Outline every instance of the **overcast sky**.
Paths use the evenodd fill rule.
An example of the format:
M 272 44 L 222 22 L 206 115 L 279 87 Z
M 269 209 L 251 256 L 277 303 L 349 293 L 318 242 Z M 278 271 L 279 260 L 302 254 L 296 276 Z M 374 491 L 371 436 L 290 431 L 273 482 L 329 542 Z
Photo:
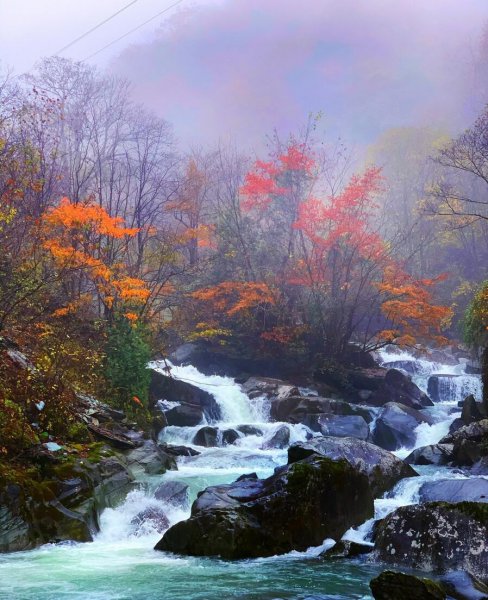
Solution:
M 311 111 L 324 113 L 330 136 L 342 135 L 351 143 L 370 143 L 387 128 L 410 125 L 441 127 L 451 133 L 469 124 L 488 98 L 480 97 L 472 67 L 478 56 L 481 31 L 488 18 L 488 0 L 183 0 L 179 5 L 88 61 L 132 80 L 135 98 L 174 124 L 176 135 L 187 144 L 230 138 L 246 146 L 256 146 L 275 126 L 285 133 L 302 126 Z M 10 66 L 17 74 L 29 69 L 42 57 L 51 55 L 132 1 L 128 0 L 0 0 L 0 58 L 3 69 Z M 126 10 L 61 54 L 81 61 L 177 1 L 172 0 L 136 0 Z M 483 63 L 488 64 L 488 48 Z
M 0 58 L 3 68 L 13 68 L 17 74 L 28 70 L 41 58 L 52 55 L 78 37 L 131 2 L 131 0 L 0 0 Z M 178 0 L 136 0 L 132 5 L 111 20 L 63 53 L 62 56 L 78 60 L 82 60 L 171 5 Z M 218 4 L 221 0 L 184 0 L 180 4 L 98 55 L 92 62 L 103 66 L 124 48 L 134 43 L 149 41 L 163 21 L 177 12 L 203 3 L 207 5 Z

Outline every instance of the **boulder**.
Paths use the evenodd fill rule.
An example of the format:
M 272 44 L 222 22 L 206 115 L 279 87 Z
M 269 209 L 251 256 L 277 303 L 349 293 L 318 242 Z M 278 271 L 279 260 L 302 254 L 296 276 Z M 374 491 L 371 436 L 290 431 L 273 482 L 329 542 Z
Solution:
M 429 465 L 444 466 L 450 463 L 453 458 L 453 444 L 442 444 L 437 444 L 420 447 L 413 451 L 405 460 L 405 463 L 417 465 Z
M 163 510 L 158 507 L 149 507 L 138 513 L 130 522 L 131 527 L 132 525 L 132 533 L 135 535 L 144 535 L 147 531 L 149 529 L 158 533 L 162 533 L 169 527 L 169 522 Z
M 369 429 L 368 425 L 362 416 L 339 416 L 319 415 L 318 419 L 318 423 L 321 432 L 324 436 L 341 437 L 352 437 L 364 440 L 367 440 L 369 436 Z
M 222 443 L 225 445 L 231 445 L 235 443 L 241 436 L 238 431 L 237 431 L 233 429 L 227 429 L 222 432 Z
M 405 371 L 408 375 L 412 376 L 416 375 L 421 372 L 421 369 L 418 362 L 415 360 L 397 360 L 393 361 L 389 361 L 382 363 L 382 367 L 388 369 L 395 369 Z
M 157 500 L 169 503 L 175 506 L 187 506 L 189 499 L 189 488 L 188 484 L 178 481 L 167 481 L 160 484 L 154 492 L 154 496 Z
M 191 427 L 198 425 L 204 421 L 204 412 L 200 407 L 180 404 L 182 405 L 174 407 L 166 412 L 165 413 L 167 424 L 171 426 L 178 426 L 182 427 L 187 426 Z
M 158 445 L 161 450 L 167 454 L 174 456 L 196 456 L 200 454 L 200 452 L 191 447 L 174 445 L 163 443 L 159 443 Z
M 415 428 L 422 423 L 433 424 L 433 420 L 428 416 L 416 410 L 394 402 L 388 402 L 382 409 L 376 421 L 372 437 L 374 443 L 388 450 L 396 450 L 402 447 L 411 447 L 415 444 L 416 438 Z
M 211 394 L 188 382 L 178 380 L 164 373 L 151 369 L 150 398 L 154 406 L 158 400 L 163 399 L 170 402 L 177 402 L 182 406 L 178 406 L 166 412 L 169 425 L 195 425 L 201 422 L 204 416 L 209 421 L 220 419 L 222 415 L 219 407 L 215 399 Z M 198 421 L 191 423 L 170 422 L 169 413 L 175 416 L 181 413 L 178 409 L 185 408 L 193 408 L 193 421 L 196 414 L 200 414 Z M 188 416 L 192 413 L 187 410 L 182 412 Z
M 333 547 L 321 553 L 318 557 L 328 560 L 332 560 L 350 558 L 355 558 L 362 555 L 370 553 L 373 551 L 373 546 L 369 544 L 361 544 L 356 542 L 345 540 L 339 540 Z
M 468 425 L 473 422 L 481 420 L 483 417 L 481 410 L 481 404 L 477 403 L 473 395 L 471 394 L 466 397 L 463 402 L 462 406 L 462 410 L 461 419 L 464 425 Z
M 193 443 L 200 446 L 207 447 L 215 447 L 219 445 L 218 442 L 219 432 L 217 428 L 209 426 L 204 426 L 197 432 L 193 439 Z
M 434 405 L 431 399 L 411 380 L 409 376 L 397 369 L 389 369 L 386 374 L 382 383 L 373 393 L 368 400 L 368 404 L 374 406 L 383 406 L 388 403 L 393 402 L 404 405 L 417 410 Z
M 433 481 L 424 483 L 420 488 L 419 492 L 420 502 L 442 501 L 453 503 L 463 502 L 467 501 L 472 502 L 488 502 L 488 480 L 481 477 L 474 477 L 467 479 L 449 479 Z
M 289 465 L 268 479 L 262 480 L 251 478 L 227 485 L 214 486 L 206 489 L 193 504 L 190 518 L 171 527 L 156 546 L 157 550 L 200 556 L 218 555 L 226 559 L 261 557 L 286 553 L 292 550 L 302 551 L 311 546 L 320 545 L 325 538 L 339 539 L 349 527 L 358 525 L 374 514 L 373 498 L 367 477 L 344 460 L 334 461 L 324 457 L 314 456 L 302 461 Z
M 435 502 L 417 505 L 405 506 L 397 509 L 378 524 L 375 537 L 375 557 L 385 563 L 436 573 L 444 573 L 454 570 L 464 570 L 485 582 L 488 581 L 488 506 L 482 503 L 468 502 L 453 504 L 442 502 Z
M 404 478 L 418 476 L 414 469 L 393 454 L 370 443 L 354 438 L 317 437 L 306 443 L 299 442 L 291 445 L 288 451 L 288 465 L 316 454 L 335 460 L 345 459 L 354 467 L 358 469 L 368 477 L 374 497 L 379 497 L 392 488 L 399 481 Z
M 290 437 L 290 430 L 288 426 L 282 425 L 274 432 L 270 438 L 264 441 L 263 445 L 263 449 L 283 449 L 289 445 Z
M 247 436 L 263 436 L 263 431 L 259 428 L 253 425 L 249 425 L 245 424 L 246 425 L 241 425 L 237 427 L 237 430 Z
M 177 466 L 175 457 L 167 453 L 152 440 L 146 440 L 142 446 L 127 453 L 126 457 L 128 463 L 132 468 L 139 467 L 143 469 L 147 473 L 151 475 L 158 475 L 163 474 L 168 470 L 176 470 Z
M 485 456 L 488 456 L 488 419 L 484 419 L 472 423 L 442 438 L 441 443 L 453 443 L 453 464 L 457 466 L 472 466 Z
M 448 597 L 442 585 L 429 579 L 422 578 L 412 575 L 399 572 L 388 571 L 384 571 L 377 577 L 371 580 L 370 587 L 375 600 L 444 600 Z
M 284 399 L 276 398 L 272 398 L 270 402 L 270 413 L 271 419 L 280 422 L 303 423 L 315 430 L 320 431 L 320 427 L 317 423 L 318 415 L 362 416 L 368 423 L 372 419 L 370 411 L 365 408 L 340 400 L 315 396 L 304 397 L 300 396 L 290 396 Z
M 134 478 L 121 457 L 113 455 L 113 451 L 107 451 L 108 456 L 104 456 L 106 450 L 98 448 L 98 456 L 94 459 L 72 458 L 44 464 L 43 481 L 27 480 L 20 485 L 8 484 L 0 489 L 0 552 L 7 552 L 31 549 L 46 543 L 65 541 L 91 541 L 94 535 L 99 529 L 99 515 L 106 507 L 113 507 L 124 498 L 132 488 Z

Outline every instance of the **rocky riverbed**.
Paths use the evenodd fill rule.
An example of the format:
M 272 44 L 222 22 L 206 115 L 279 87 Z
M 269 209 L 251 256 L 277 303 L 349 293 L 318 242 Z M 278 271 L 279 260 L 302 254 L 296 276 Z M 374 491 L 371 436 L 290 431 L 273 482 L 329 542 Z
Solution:
M 372 597 L 368 582 L 386 568 L 413 570 L 420 576 L 446 579 L 453 571 L 470 574 L 454 582 L 458 589 L 475 589 L 487 580 L 486 458 L 483 444 L 488 430 L 476 403 L 457 404 L 470 392 L 479 397 L 479 377 L 465 374 L 462 360 L 447 364 L 394 354 L 381 357 L 387 368 L 364 369 L 357 375 L 356 392 L 324 394 L 324 388 L 256 376 L 239 384 L 229 377 L 204 375 L 192 366 L 173 366 L 169 382 L 165 363 L 154 364 L 153 394 L 161 412 L 156 424 L 159 446 L 149 440 L 132 450 L 114 453 L 110 459 L 121 463 L 131 489 L 123 502 L 107 502 L 96 509 L 97 524 L 89 532 L 92 543 L 51 544 L 34 550 L 2 555 L 0 559 L 0 596 L 25 599 L 72 598 L 74 593 L 84 598 L 182 598 L 311 599 Z M 434 376 L 444 382 L 434 403 L 427 392 Z M 382 594 L 391 584 L 391 578 L 380 579 Z M 79 512 L 79 504 L 70 504 L 69 510 Z M 29 578 L 19 576 L 28 568 Z

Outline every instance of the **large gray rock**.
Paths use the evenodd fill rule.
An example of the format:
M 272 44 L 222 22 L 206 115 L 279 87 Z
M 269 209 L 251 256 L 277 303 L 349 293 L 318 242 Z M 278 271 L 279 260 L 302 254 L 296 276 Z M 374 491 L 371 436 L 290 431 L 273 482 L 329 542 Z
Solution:
M 370 411 L 363 407 L 359 406 L 340 400 L 315 396 L 304 397 L 302 396 L 289 396 L 285 398 L 271 397 L 270 406 L 270 415 L 272 419 L 280 422 L 301 423 L 305 424 L 314 430 L 320 431 L 320 427 L 318 424 L 318 417 L 323 415 L 358 416 L 362 416 L 368 423 L 372 419 Z
M 154 497 L 158 500 L 177 506 L 186 506 L 189 502 L 189 488 L 188 484 L 178 481 L 168 481 L 160 484 L 154 492 Z
M 169 521 L 163 509 L 155 506 L 151 506 L 139 512 L 135 517 L 133 517 L 130 523 L 133 535 L 144 535 L 149 530 L 162 534 L 169 526 Z
M 188 382 L 175 379 L 170 376 L 155 370 L 151 370 L 150 397 L 154 406 L 158 400 L 164 400 L 172 402 L 177 402 L 181 405 L 165 412 L 167 419 L 169 425 L 186 426 L 196 425 L 202 421 L 204 417 L 209 421 L 219 420 L 221 417 L 221 411 L 214 397 L 209 393 Z
M 186 426 L 190 427 L 198 425 L 204 421 L 204 411 L 199 407 L 187 405 L 179 405 L 168 410 L 165 414 L 168 425 L 173 426 L 185 427 Z
M 318 419 L 318 424 L 320 428 L 321 432 L 324 436 L 341 437 L 353 437 L 363 440 L 367 440 L 369 436 L 369 428 L 367 423 L 362 416 L 338 416 L 320 415 Z
M 375 540 L 375 557 L 384 563 L 437 573 L 445 573 L 452 570 L 465 570 L 486 583 L 488 579 L 488 506 L 482 503 L 466 502 L 452 504 L 440 502 L 400 507 L 377 525 Z
M 389 490 L 399 481 L 404 478 L 418 476 L 413 468 L 406 464 L 393 454 L 370 443 L 353 438 L 316 437 L 305 443 L 299 442 L 289 447 L 288 454 L 288 463 L 290 464 L 316 454 L 335 460 L 345 459 L 354 467 L 358 469 L 368 477 L 374 497 L 379 497 Z
M 373 393 L 368 400 L 368 404 L 375 406 L 383 406 L 390 402 L 395 402 L 417 410 L 434 405 L 431 399 L 410 379 L 408 375 L 397 369 L 389 369 L 386 374 L 382 383 Z
M 372 437 L 374 443 L 387 450 L 396 450 L 402 447 L 410 447 L 414 446 L 416 439 L 415 429 L 419 424 L 424 423 L 433 424 L 433 420 L 427 415 L 401 404 L 390 402 L 383 407 L 376 421 Z
M 218 442 L 219 432 L 217 428 L 209 426 L 204 426 L 197 432 L 193 439 L 193 443 L 200 446 L 207 447 L 214 447 L 219 445 Z
M 431 580 L 400 572 L 384 571 L 370 582 L 370 587 L 375 600 L 445 600 L 447 596 L 442 584 Z
M 285 448 L 289 445 L 290 437 L 290 431 L 288 426 L 282 424 L 272 435 L 272 436 L 263 443 L 263 449 L 281 449 Z
M 324 457 L 315 456 L 288 466 L 266 480 L 247 478 L 228 485 L 214 486 L 206 489 L 193 504 L 190 518 L 171 527 L 156 546 L 157 550 L 200 556 L 218 555 L 227 559 L 247 558 L 280 554 L 321 544 L 327 536 L 338 540 L 348 528 L 360 524 L 374 513 L 373 498 L 367 476 L 351 466 L 347 461 L 333 461 Z
M 132 488 L 134 478 L 121 457 L 111 456 L 100 456 L 97 463 L 86 459 L 76 459 L 63 463 L 45 464 L 43 481 L 30 480 L 20 485 L 9 484 L 0 489 L 0 552 L 7 552 L 31 549 L 46 543 L 65 541 L 91 541 L 94 535 L 99 529 L 99 515 L 105 508 L 116 506 Z
M 439 480 L 425 483 L 420 487 L 419 494 L 421 502 L 442 501 L 453 503 L 469 501 L 470 502 L 488 502 L 488 480 L 481 477 L 475 477 L 467 479 L 451 479 Z
M 405 463 L 417 465 L 431 465 L 444 466 L 450 463 L 453 458 L 453 444 L 441 444 L 437 444 L 420 447 L 413 451 L 405 460 Z
M 147 474 L 156 475 L 164 474 L 168 470 L 177 470 L 177 464 L 174 456 L 166 452 L 152 440 L 146 440 L 143 445 L 136 449 L 129 451 L 126 455 L 127 464 L 132 468 L 142 468 Z
M 457 466 L 472 466 L 485 456 L 488 456 L 488 419 L 484 419 L 463 427 L 441 439 L 441 443 L 449 443 L 453 444 L 453 463 Z

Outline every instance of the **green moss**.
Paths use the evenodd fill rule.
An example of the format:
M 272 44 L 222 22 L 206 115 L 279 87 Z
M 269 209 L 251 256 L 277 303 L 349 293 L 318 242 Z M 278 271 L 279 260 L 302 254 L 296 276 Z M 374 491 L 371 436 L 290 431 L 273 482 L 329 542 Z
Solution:
M 294 463 L 290 468 L 287 479 L 287 490 L 292 493 L 302 492 L 310 483 L 314 483 L 325 478 L 336 480 L 342 480 L 344 476 L 351 468 L 348 462 L 343 459 L 335 461 L 325 457 L 315 457 L 309 462 L 302 461 Z

